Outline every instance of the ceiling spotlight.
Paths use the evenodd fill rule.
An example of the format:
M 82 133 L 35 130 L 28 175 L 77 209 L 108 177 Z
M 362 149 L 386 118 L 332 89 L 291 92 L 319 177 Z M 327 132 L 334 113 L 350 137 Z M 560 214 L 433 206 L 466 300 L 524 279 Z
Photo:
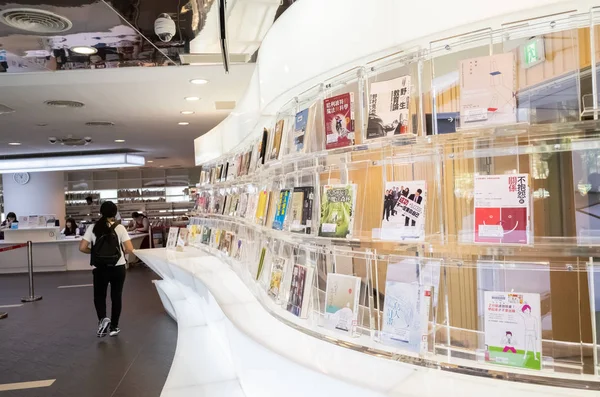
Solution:
M 74 46 L 76 47 L 71 47 L 71 51 L 81 55 L 89 55 L 96 54 L 98 50 L 96 48 L 89 46 Z
M 161 168 L 162 168 L 165 166 L 163 165 L 158 166 Z
M 208 83 L 210 81 L 203 79 L 194 79 L 190 80 L 190 83 L 197 85 L 204 85 Z
M 117 139 L 113 141 L 116 143 L 123 143 L 126 141 L 122 139 Z
M 151 160 L 147 160 L 146 162 L 148 163 L 152 163 L 155 161 Z
M 201 99 L 198 97 L 192 96 L 190 97 L 185 97 L 185 100 L 190 101 L 197 101 Z
M 188 122 L 179 122 L 178 125 L 185 126 L 191 124 Z
M 22 144 L 18 142 L 11 142 L 7 144 L 13 146 L 18 146 Z
M 196 113 L 193 111 L 181 111 L 180 113 L 184 115 L 190 115 Z

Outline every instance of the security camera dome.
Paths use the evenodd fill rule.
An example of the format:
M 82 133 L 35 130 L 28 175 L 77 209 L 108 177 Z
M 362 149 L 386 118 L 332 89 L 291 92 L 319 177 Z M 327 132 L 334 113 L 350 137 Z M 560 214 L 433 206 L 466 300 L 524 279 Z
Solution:
M 175 35 L 176 31 L 176 24 L 168 14 L 162 12 L 155 21 L 154 25 L 154 29 L 156 34 L 162 42 L 170 42 Z

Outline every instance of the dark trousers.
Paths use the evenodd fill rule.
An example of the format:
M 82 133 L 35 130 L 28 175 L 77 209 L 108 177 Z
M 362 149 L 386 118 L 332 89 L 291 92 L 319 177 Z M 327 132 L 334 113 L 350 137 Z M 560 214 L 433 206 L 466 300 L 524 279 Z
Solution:
M 111 284 L 111 327 L 118 327 L 122 306 L 122 292 L 126 275 L 126 270 L 125 265 L 116 266 L 101 268 L 94 268 L 93 273 L 94 303 L 99 321 L 106 317 L 106 301 L 108 285 Z

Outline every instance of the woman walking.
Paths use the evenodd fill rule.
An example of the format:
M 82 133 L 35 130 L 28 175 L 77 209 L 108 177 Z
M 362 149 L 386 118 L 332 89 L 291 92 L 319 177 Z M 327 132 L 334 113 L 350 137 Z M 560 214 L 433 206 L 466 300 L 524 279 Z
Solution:
M 102 204 L 100 210 L 102 217 L 91 227 L 87 229 L 79 248 L 82 253 L 91 254 L 91 264 L 94 268 L 93 273 L 94 302 L 99 322 L 97 336 L 104 337 L 109 332 L 111 336 L 116 336 L 120 331 L 119 322 L 122 306 L 122 292 L 126 274 L 126 265 L 125 254 L 133 253 L 133 247 L 126 229 L 123 225 L 114 222 L 117 214 L 117 207 L 111 200 Z M 111 318 L 106 317 L 106 298 L 109 283 L 111 287 Z

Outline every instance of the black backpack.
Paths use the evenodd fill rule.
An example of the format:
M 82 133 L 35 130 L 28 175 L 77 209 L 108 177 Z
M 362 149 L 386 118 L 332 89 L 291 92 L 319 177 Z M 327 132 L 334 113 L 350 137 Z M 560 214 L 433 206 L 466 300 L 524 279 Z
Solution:
M 110 228 L 108 232 L 96 239 L 96 243 L 92 244 L 91 253 L 91 266 L 94 266 L 98 268 L 108 267 L 112 267 L 116 265 L 120 258 L 122 253 L 121 250 L 121 245 L 118 236 L 115 231 L 115 228 L 120 224 L 114 223 Z

